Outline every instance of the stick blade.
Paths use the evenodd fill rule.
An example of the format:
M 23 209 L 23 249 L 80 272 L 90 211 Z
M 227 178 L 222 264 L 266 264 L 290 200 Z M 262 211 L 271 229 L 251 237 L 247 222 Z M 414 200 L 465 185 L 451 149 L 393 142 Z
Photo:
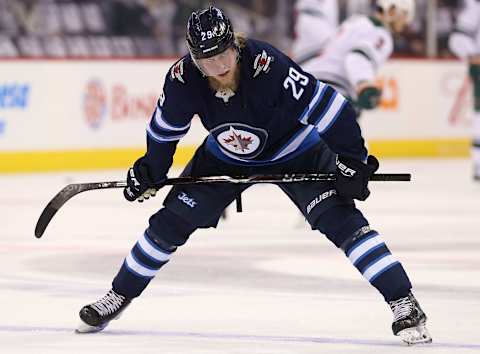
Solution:
M 50 203 L 49 203 L 42 212 L 37 222 L 35 229 L 35 237 L 37 238 L 41 238 L 45 231 L 49 223 L 58 210 L 58 209 L 52 207 Z
M 35 238 L 41 238 L 54 215 L 55 215 L 62 205 L 66 203 L 70 199 L 77 194 L 83 191 L 82 184 L 70 184 L 65 187 L 50 201 L 42 212 L 37 222 L 35 229 Z

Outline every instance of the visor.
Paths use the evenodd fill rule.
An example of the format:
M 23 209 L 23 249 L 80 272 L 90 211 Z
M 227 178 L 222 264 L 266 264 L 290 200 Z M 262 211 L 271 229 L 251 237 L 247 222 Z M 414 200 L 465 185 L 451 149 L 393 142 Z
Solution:
M 203 73 L 208 76 L 217 76 L 222 75 L 233 69 L 237 60 L 237 53 L 234 48 L 230 47 L 221 53 L 207 58 L 198 59 L 194 59 L 196 64 Z

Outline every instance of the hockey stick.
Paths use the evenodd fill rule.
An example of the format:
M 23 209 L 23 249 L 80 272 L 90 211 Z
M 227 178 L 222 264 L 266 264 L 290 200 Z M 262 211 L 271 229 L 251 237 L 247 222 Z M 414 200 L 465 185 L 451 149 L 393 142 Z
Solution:
M 310 173 L 308 174 L 261 175 L 243 176 L 219 176 L 197 177 L 180 177 L 167 179 L 164 185 L 199 184 L 221 183 L 242 184 L 273 183 L 292 183 L 322 181 L 335 181 L 335 173 L 324 174 Z M 42 237 L 50 221 L 57 212 L 69 199 L 82 192 L 99 189 L 123 188 L 127 186 L 126 181 L 111 181 L 107 182 L 79 183 L 70 184 L 65 187 L 50 201 L 42 212 L 37 222 L 35 229 L 35 236 L 38 238 Z M 372 181 L 411 181 L 411 174 L 373 174 L 370 179 Z

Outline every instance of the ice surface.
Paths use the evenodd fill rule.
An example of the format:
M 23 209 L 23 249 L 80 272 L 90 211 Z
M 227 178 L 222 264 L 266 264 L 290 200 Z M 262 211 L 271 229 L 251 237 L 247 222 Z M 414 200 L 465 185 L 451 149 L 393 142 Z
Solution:
M 480 353 L 480 183 L 472 182 L 469 160 L 385 160 L 379 172 L 412 172 L 413 182 L 377 182 L 371 184 L 372 194 L 368 201 L 359 205 L 373 227 L 380 232 L 397 258 L 401 260 L 415 285 L 415 293 L 429 317 L 429 328 L 435 342 L 431 345 L 407 348 L 390 331 L 392 313 L 379 294 L 361 276 L 344 255 L 319 233 L 304 226 L 298 227 L 299 215 L 286 197 L 276 186 L 254 186 L 244 194 L 244 213 L 237 214 L 231 206 L 228 220 L 222 221 L 218 228 L 198 231 L 185 246 L 178 251 L 140 298 L 135 300 L 120 320 L 114 322 L 102 333 L 91 335 L 74 334 L 79 308 L 104 295 L 125 256 L 146 227 L 148 218 L 161 204 L 165 191 L 143 204 L 124 202 L 121 190 L 93 191 L 80 194 L 65 204 L 52 221 L 42 239 L 35 239 L 33 233 L 36 221 L 46 203 L 67 183 L 122 179 L 126 171 L 0 176 L 0 305 L 0 353 L 16 354 L 23 353 L 61 354 L 70 353 L 223 353 L 293 354 L 326 353 Z

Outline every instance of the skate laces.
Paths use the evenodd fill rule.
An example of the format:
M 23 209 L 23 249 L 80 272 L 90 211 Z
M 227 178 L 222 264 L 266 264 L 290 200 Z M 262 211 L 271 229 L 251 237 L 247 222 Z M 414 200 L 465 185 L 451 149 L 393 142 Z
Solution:
M 125 297 L 116 293 L 111 289 L 105 296 L 90 306 L 98 312 L 100 316 L 103 316 L 111 314 L 118 310 L 122 305 L 125 299 Z
M 414 309 L 414 305 L 409 296 L 407 296 L 396 300 L 388 302 L 392 310 L 394 317 L 394 322 L 399 321 L 397 320 L 403 319 L 410 315 Z

